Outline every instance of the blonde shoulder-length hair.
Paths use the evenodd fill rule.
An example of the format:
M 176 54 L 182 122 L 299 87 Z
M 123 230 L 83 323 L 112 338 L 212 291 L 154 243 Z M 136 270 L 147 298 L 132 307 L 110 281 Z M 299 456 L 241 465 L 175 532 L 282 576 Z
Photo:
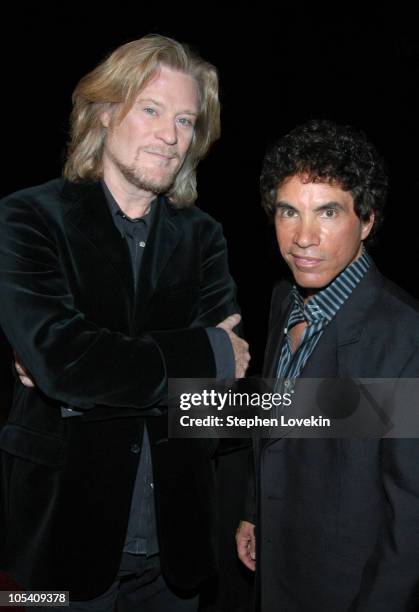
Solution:
M 196 168 L 199 161 L 205 156 L 213 142 L 220 137 L 220 107 L 218 95 L 218 78 L 216 68 L 202 59 L 185 45 L 169 38 L 158 35 L 148 35 L 140 39 L 130 42 L 118 48 L 104 61 L 79 81 L 73 93 L 73 110 L 71 116 L 71 134 L 64 174 L 70 181 L 98 180 L 103 174 L 102 156 L 106 131 L 101 122 L 101 115 L 113 105 L 121 105 L 117 120 L 121 121 L 131 108 L 139 92 L 156 72 L 161 65 L 189 74 L 197 81 L 200 107 L 192 142 L 183 164 L 167 195 L 175 206 L 184 207 L 192 205 L 197 198 L 196 185 Z

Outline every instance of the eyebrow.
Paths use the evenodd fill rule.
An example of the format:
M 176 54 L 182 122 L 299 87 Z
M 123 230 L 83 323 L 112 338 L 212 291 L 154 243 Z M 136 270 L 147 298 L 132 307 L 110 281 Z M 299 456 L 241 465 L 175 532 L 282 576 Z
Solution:
M 345 207 L 340 203 L 335 201 L 331 201 L 320 205 L 315 208 L 312 212 L 320 212 L 332 208 L 341 210 L 345 210 Z M 286 208 L 288 209 L 299 210 L 295 206 L 285 201 L 279 201 L 275 203 L 275 209 L 282 209 Z
M 164 107 L 164 104 L 152 98 L 144 98 L 140 96 L 139 95 L 137 102 L 142 102 L 140 103 L 148 102 L 153 104 L 162 108 Z M 176 114 L 186 114 L 192 116 L 197 117 L 198 113 L 190 110 L 183 110 Z

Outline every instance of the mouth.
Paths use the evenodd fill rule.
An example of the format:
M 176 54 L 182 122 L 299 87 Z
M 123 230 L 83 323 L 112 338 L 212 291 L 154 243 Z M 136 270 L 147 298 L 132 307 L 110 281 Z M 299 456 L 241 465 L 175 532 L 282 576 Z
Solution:
M 308 257 L 292 254 L 291 255 L 292 259 L 296 267 L 301 270 L 305 270 L 314 268 L 321 264 L 322 259 L 318 258 Z
M 168 161 L 172 159 L 174 159 L 178 156 L 175 154 L 168 154 L 160 151 L 146 150 L 145 149 L 145 153 L 155 156 L 163 160 Z

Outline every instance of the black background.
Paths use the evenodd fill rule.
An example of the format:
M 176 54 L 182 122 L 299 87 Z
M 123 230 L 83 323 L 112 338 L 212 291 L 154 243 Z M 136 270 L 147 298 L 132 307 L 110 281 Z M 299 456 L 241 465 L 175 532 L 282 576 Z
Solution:
M 359 126 L 376 143 L 387 160 L 391 183 L 387 217 L 379 243 L 372 253 L 381 271 L 418 297 L 419 234 L 416 221 L 419 191 L 418 165 L 419 16 L 399 3 L 386 9 L 366 3 L 359 9 L 337 2 L 332 10 L 318 3 L 277 2 L 272 9 L 259 2 L 244 10 L 241 2 L 232 7 L 226 3 L 172 5 L 170 11 L 164 5 L 138 4 L 101 5 L 94 11 L 87 2 L 82 5 L 64 3 L 55 10 L 8 4 L 8 16 L 3 14 L 0 28 L 1 78 L 1 133 L 2 165 L 0 197 L 21 188 L 34 185 L 60 175 L 67 139 L 71 94 L 78 80 L 117 46 L 151 32 L 170 36 L 196 47 L 204 58 L 219 67 L 222 109 L 222 137 L 206 160 L 201 162 L 198 175 L 199 205 L 223 224 L 229 247 L 231 269 L 238 286 L 246 336 L 251 345 L 253 373 L 261 367 L 272 284 L 286 273 L 278 255 L 272 231 L 259 204 L 258 185 L 261 163 L 266 147 L 273 139 L 310 118 L 326 118 Z M 237 522 L 236 494 L 231 495 L 231 474 L 239 492 L 243 458 L 232 456 L 226 479 L 220 478 L 221 495 L 227 499 L 219 533 L 226 543 L 222 558 L 229 584 L 221 585 L 224 601 L 250 601 L 248 587 L 235 564 L 231 535 Z M 7 413 L 12 377 L 10 350 L 0 339 L 0 423 Z
M 385 155 L 392 182 L 386 221 L 379 244 L 372 253 L 381 271 L 419 298 L 416 270 L 419 262 L 419 242 L 416 221 L 418 200 L 417 137 L 419 57 L 418 16 L 413 10 L 377 8 L 371 15 L 338 4 L 332 13 L 320 6 L 280 3 L 267 10 L 261 2 L 245 12 L 240 6 L 227 12 L 227 5 L 213 4 L 154 9 L 144 5 L 102 7 L 96 12 L 68 3 L 59 9 L 15 9 L 13 16 L 3 20 L 0 44 L 2 61 L 2 175 L 0 195 L 59 176 L 65 151 L 72 91 L 79 78 L 95 66 L 113 48 L 150 32 L 165 34 L 196 47 L 203 57 L 219 67 L 222 108 L 222 137 L 199 169 L 199 205 L 223 223 L 229 246 L 231 269 L 238 285 L 246 335 L 251 344 L 254 372 L 260 369 L 266 332 L 271 285 L 286 272 L 277 253 L 272 231 L 259 204 L 258 182 L 262 157 L 269 142 L 310 117 L 328 118 L 362 127 Z M 9 378 L 8 359 L 1 359 L 3 380 Z

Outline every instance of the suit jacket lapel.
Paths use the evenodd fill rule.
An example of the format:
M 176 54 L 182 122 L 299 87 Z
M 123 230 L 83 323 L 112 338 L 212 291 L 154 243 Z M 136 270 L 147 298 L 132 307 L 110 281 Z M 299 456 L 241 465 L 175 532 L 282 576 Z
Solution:
M 180 228 L 176 210 L 170 206 L 165 197 L 160 195 L 156 204 L 157 208 L 155 212 L 154 217 L 143 256 L 137 289 L 136 304 L 136 326 L 139 325 L 144 315 L 147 305 L 158 285 L 159 278 L 166 267 L 182 235 L 182 229 Z
M 134 283 L 129 250 L 125 240 L 121 236 L 114 223 L 101 186 L 99 182 L 78 184 L 65 181 L 63 189 L 63 195 L 69 208 L 65 218 L 101 251 L 104 257 L 115 270 L 130 298 L 134 306 L 136 328 L 141 327 L 141 322 L 150 299 L 157 286 L 158 281 L 181 237 L 182 233 L 177 216 L 177 211 L 171 207 L 163 196 L 158 197 L 157 206 L 142 261 L 137 291 L 137 296 L 134 295 Z
M 99 182 L 84 184 L 71 183 L 67 181 L 63 188 L 63 194 L 70 206 L 65 218 L 75 227 L 101 251 L 106 261 L 113 267 L 121 281 L 123 286 L 133 302 L 134 296 L 134 287 L 131 263 L 127 244 L 120 234 L 114 223 L 101 186 Z
M 345 362 L 345 348 L 358 342 L 365 325 L 372 313 L 376 303 L 379 288 L 384 281 L 373 263 L 370 268 L 348 299 L 339 310 L 335 317 L 325 329 L 313 352 L 308 359 L 301 374 L 301 378 L 332 378 L 345 377 L 350 369 L 351 364 Z M 280 307 L 276 306 L 276 311 L 281 313 L 277 322 L 271 320 L 271 325 L 265 358 L 264 377 L 269 378 L 275 378 L 280 351 L 284 337 L 283 330 L 288 317 L 290 307 L 289 292 L 287 296 L 278 296 L 278 300 L 282 300 Z M 261 447 L 264 448 L 274 442 L 275 438 L 261 441 Z
M 331 322 L 324 331 L 314 351 L 307 361 L 301 376 L 307 378 L 345 378 L 352 369 L 350 363 L 346 363 L 347 347 L 358 343 L 364 328 L 373 311 L 377 297 L 377 291 L 383 279 L 372 262 L 370 268 Z
M 375 266 L 371 261 L 370 267 L 363 278 L 342 307 L 337 314 L 336 318 L 338 329 L 337 343 L 340 348 L 358 341 L 365 326 L 368 322 L 369 318 L 373 315 L 376 304 L 383 282 L 383 278 Z
M 284 327 L 289 315 L 290 310 L 292 306 L 290 298 L 290 294 L 291 286 L 287 281 L 275 288 L 272 298 L 268 336 L 265 354 L 263 372 L 263 378 L 272 379 L 276 378 L 278 362 L 280 356 L 282 344 L 284 340 Z
M 308 378 L 331 378 L 344 375 L 340 367 L 340 355 L 346 346 L 358 342 L 364 327 L 374 307 L 377 297 L 377 292 L 382 283 L 382 277 L 372 262 L 370 268 L 348 299 L 339 310 L 336 316 L 325 329 L 314 351 L 307 361 L 301 376 Z M 276 376 L 277 365 L 284 336 L 283 330 L 289 313 L 290 304 L 289 295 L 278 295 L 273 298 L 282 304 L 276 304 L 277 322 L 272 319 L 265 358 L 264 373 L 265 378 Z M 275 313 L 275 304 L 272 309 Z
M 338 357 L 337 334 L 337 323 L 335 317 L 325 329 L 320 339 L 313 352 L 308 359 L 302 372 L 300 377 L 307 378 L 335 378 L 339 376 L 338 371 Z

